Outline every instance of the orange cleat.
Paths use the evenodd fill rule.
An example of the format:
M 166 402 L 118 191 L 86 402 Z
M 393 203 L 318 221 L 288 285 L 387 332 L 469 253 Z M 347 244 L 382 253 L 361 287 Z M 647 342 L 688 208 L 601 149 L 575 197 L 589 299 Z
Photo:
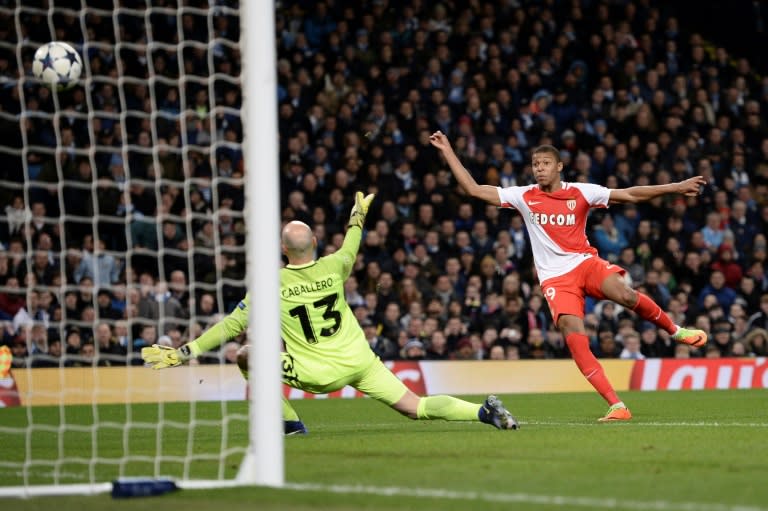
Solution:
M 620 405 L 615 405 L 610 407 L 606 415 L 598 419 L 598 422 L 626 421 L 632 419 L 632 414 L 626 406 Z
M 704 346 L 707 342 L 707 335 L 704 331 L 696 329 L 687 329 L 681 327 L 676 334 L 672 336 L 672 340 L 698 348 Z

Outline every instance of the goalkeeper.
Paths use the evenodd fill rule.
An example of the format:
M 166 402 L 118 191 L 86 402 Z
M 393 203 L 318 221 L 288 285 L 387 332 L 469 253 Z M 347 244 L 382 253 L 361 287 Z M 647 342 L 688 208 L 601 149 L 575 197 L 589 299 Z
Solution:
M 419 397 L 405 386 L 379 359 L 370 348 L 362 330 L 344 298 L 343 284 L 351 272 L 360 243 L 366 214 L 374 196 L 357 192 L 342 247 L 335 253 L 315 260 L 313 256 L 317 241 L 308 225 L 294 220 L 283 227 L 281 238 L 282 250 L 289 262 L 280 271 L 281 334 L 287 351 L 282 352 L 282 379 L 286 385 L 312 393 L 329 393 L 349 385 L 412 419 L 428 420 L 435 419 L 484 422 L 500 429 L 517 429 L 518 423 L 495 396 L 489 396 L 481 406 L 449 396 Z M 195 340 L 177 349 L 156 345 L 142 349 L 142 357 L 146 363 L 156 369 L 176 366 L 216 347 L 246 330 L 250 297 L 246 295 L 234 311 Z M 288 400 L 283 397 L 284 434 L 306 433 L 306 429 Z M 247 347 L 241 351 L 238 362 L 247 379 Z

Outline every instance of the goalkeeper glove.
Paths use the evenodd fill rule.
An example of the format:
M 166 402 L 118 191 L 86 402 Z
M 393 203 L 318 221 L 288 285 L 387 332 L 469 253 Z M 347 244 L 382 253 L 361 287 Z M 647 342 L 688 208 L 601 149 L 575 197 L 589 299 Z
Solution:
M 194 357 L 192 351 L 187 344 L 178 349 L 162 345 L 155 344 L 150 347 L 144 347 L 141 351 L 141 355 L 146 365 L 150 366 L 154 369 L 162 369 L 177 366 Z
M 374 194 L 370 194 L 365 197 L 362 192 L 358 191 L 355 196 L 355 203 L 352 209 L 348 225 L 348 227 L 356 226 L 362 229 L 364 224 L 369 207 L 375 196 Z

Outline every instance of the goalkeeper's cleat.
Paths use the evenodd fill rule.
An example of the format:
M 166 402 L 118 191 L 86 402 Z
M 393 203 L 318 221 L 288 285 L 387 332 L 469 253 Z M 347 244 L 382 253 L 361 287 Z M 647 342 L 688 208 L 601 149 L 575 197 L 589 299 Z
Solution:
M 492 425 L 498 429 L 518 429 L 519 426 L 516 420 L 511 414 L 503 405 L 501 400 L 494 395 L 490 395 L 485 401 L 479 411 L 478 416 L 481 422 Z
M 308 431 L 302 421 L 294 421 L 284 420 L 284 432 L 285 436 L 305 434 L 308 434 Z
M 598 419 L 598 422 L 603 422 L 626 421 L 632 419 L 632 415 L 628 408 L 622 404 L 617 404 L 610 407 L 606 415 Z
M 680 327 L 676 333 L 672 336 L 672 340 L 698 348 L 704 346 L 707 342 L 707 336 L 704 331 L 697 329 L 689 329 Z

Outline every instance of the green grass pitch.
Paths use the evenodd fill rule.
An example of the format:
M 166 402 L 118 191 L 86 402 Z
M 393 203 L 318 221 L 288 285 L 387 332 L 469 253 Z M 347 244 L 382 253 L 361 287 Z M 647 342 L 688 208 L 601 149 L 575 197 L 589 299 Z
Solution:
M 595 393 L 573 394 L 506 395 L 501 398 L 522 424 L 520 431 L 499 431 L 482 424 L 410 421 L 371 399 L 294 401 L 311 434 L 284 439 L 287 489 L 241 488 L 213 490 L 184 490 L 160 497 L 112 500 L 109 495 L 1 500 L 2 509 L 61 511 L 86 509 L 229 510 L 484 510 L 594 510 L 768 511 L 768 390 L 622 393 L 636 418 L 628 423 L 598 424 L 595 420 L 606 408 Z M 181 474 L 185 469 L 192 478 L 213 478 L 223 469 L 225 477 L 233 477 L 241 455 L 228 456 L 225 465 L 202 459 L 185 466 L 179 458 L 158 462 L 155 454 L 160 439 L 164 457 L 183 456 L 187 448 L 189 404 L 166 404 L 161 408 L 166 427 L 157 432 L 158 405 L 104 406 L 97 408 L 101 427 L 94 431 L 92 407 L 66 407 L 66 423 L 80 426 L 61 435 L 54 429 L 36 428 L 31 446 L 37 457 L 55 458 L 58 453 L 85 461 L 95 449 L 102 458 L 119 458 L 125 448 L 139 458 L 124 467 L 127 474 Z M 228 438 L 221 439 L 220 404 L 204 403 L 196 406 L 195 417 L 209 421 L 195 428 L 194 454 L 217 454 L 222 448 L 243 447 L 247 434 L 244 420 L 231 420 Z M 115 463 L 69 463 L 57 467 L 65 482 L 84 483 L 92 469 L 98 481 L 110 481 L 119 470 Z M 22 460 L 26 449 L 24 437 L 5 432 L 1 444 L 2 461 Z M 0 409 L 1 427 L 26 426 L 27 409 Z M 31 408 L 34 424 L 58 424 L 59 408 Z M 0 485 L 21 485 L 19 471 L 0 465 Z M 36 482 L 50 482 L 51 467 L 35 467 L 29 472 Z M 246 415 L 245 403 L 227 403 L 228 410 Z M 132 422 L 146 426 L 121 430 L 128 411 Z

